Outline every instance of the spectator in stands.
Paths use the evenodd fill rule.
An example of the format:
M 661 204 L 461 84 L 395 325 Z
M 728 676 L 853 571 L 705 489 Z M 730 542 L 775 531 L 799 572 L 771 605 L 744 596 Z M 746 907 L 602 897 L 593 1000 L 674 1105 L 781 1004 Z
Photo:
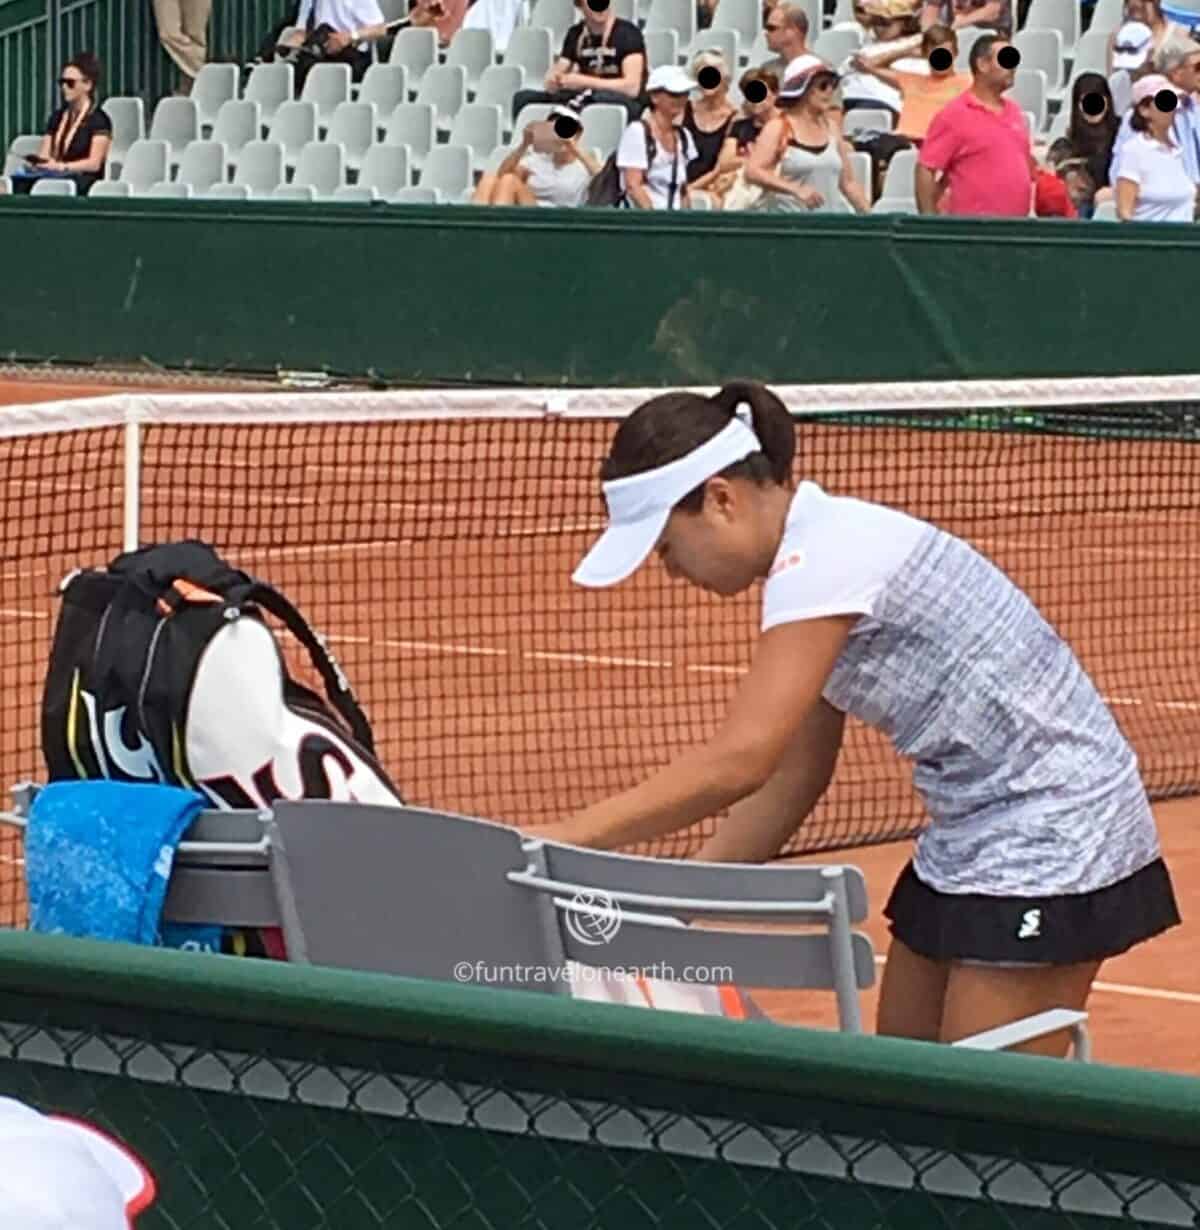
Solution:
M 1093 217 L 1097 196 L 1097 189 L 1088 167 L 1087 159 L 1075 153 L 1068 138 L 1060 138 L 1051 144 L 1046 155 L 1046 167 L 1060 179 L 1077 216 L 1086 219 Z
M 641 31 L 636 24 L 616 16 L 614 7 L 606 2 L 601 9 L 593 8 L 589 0 L 574 0 L 582 18 L 568 30 L 558 58 L 545 78 L 545 90 L 519 90 L 513 98 L 513 113 L 516 118 L 525 105 L 540 103 L 568 103 L 587 91 L 587 102 L 620 104 L 625 107 L 631 121 L 641 114 L 645 104 L 643 90 L 646 79 L 646 50 Z
M 296 19 L 296 28 L 282 36 L 281 45 L 301 49 L 310 32 L 324 26 L 330 27 L 323 41 L 323 62 L 348 63 L 355 81 L 361 80 L 371 62 L 369 45 L 387 36 L 389 32 L 377 0 L 301 0 Z M 296 89 L 300 90 L 308 73 L 317 61 L 310 55 L 300 52 L 294 61 Z M 435 0 L 440 7 L 446 0 Z
M 757 66 L 773 73 L 779 81 L 783 81 L 789 64 L 803 56 L 809 54 L 807 43 L 809 24 L 805 10 L 798 5 L 782 0 L 771 8 L 764 18 L 764 29 L 767 46 L 774 55 Z
M 212 0 L 154 0 L 154 12 L 160 43 L 180 70 L 178 94 L 189 95 L 195 79 L 207 59 L 207 39 Z
M 921 25 L 923 29 L 935 25 L 948 26 L 957 31 L 969 27 L 981 27 L 1010 38 L 1013 30 L 1013 15 L 1012 0 L 927 0 L 921 13 Z
M 743 99 L 742 115 L 731 126 L 721 154 L 721 166 L 735 165 L 736 169 L 729 184 L 721 195 L 721 208 L 728 210 L 748 209 L 762 194 L 759 186 L 749 184 L 745 176 L 745 168 L 751 150 L 764 127 L 779 115 L 776 103 L 779 87 L 779 79 L 769 70 L 759 67 L 747 70 L 740 79 L 739 86 Z
M 100 63 L 91 52 L 83 52 L 67 62 L 58 80 L 63 104 L 49 116 L 39 151 L 28 160 L 29 166 L 12 173 L 13 194 L 27 194 L 39 178 L 53 177 L 73 179 L 78 195 L 86 195 L 103 174 L 112 139 L 112 123 L 98 102 L 101 74 Z
M 1200 106 L 1197 101 L 1200 96 L 1200 47 L 1188 37 L 1170 40 L 1153 58 L 1156 74 L 1167 78 L 1179 101 L 1172 117 L 1172 138 L 1180 153 L 1184 170 L 1194 180 L 1200 180 Z M 1115 138 L 1109 176 L 1115 182 L 1114 169 L 1122 148 L 1135 132 L 1136 109 L 1131 109 L 1123 118 Z
M 893 124 L 899 116 L 904 102 L 898 84 L 870 70 L 874 66 L 903 62 L 905 67 L 919 73 L 928 72 L 927 66 L 920 57 L 921 37 L 918 21 L 920 0 L 869 0 L 856 10 L 866 31 L 863 47 L 840 66 L 842 106 L 845 113 L 857 109 L 885 109 L 891 113 Z
M 1114 107 L 1108 83 L 1101 74 L 1085 72 L 1075 79 L 1072 90 L 1065 151 L 1060 150 L 1059 163 L 1076 160 L 1068 170 L 1066 181 L 1073 190 L 1073 198 L 1083 217 L 1090 217 L 1096 200 L 1096 194 L 1109 188 L 1109 170 L 1120 121 Z
M 1133 88 L 1132 136 L 1119 149 L 1114 170 L 1117 215 L 1121 221 L 1190 222 L 1196 217 L 1198 181 L 1185 167 L 1182 152 L 1173 134 L 1174 109 L 1162 105 L 1165 100 L 1181 101 L 1179 92 L 1166 77 L 1153 74 L 1137 80 Z
M 547 207 L 577 207 L 583 203 L 591 180 L 600 171 L 600 164 L 581 144 L 582 129 L 577 110 L 561 105 L 552 108 L 548 120 L 526 125 L 519 145 L 507 155 L 495 173 L 482 176 L 473 198 L 475 204 Z M 555 126 L 560 120 L 573 129 L 573 136 L 559 137 Z
M 904 50 L 896 49 L 879 59 L 872 60 L 859 56 L 852 61 L 860 70 L 879 79 L 895 90 L 901 100 L 901 110 L 893 132 L 870 134 L 854 141 L 855 147 L 871 155 L 877 196 L 888 164 L 897 150 L 918 146 L 923 141 L 936 114 L 971 87 L 972 81 L 970 74 L 957 72 L 955 64 L 958 51 L 957 35 L 950 27 L 934 25 L 928 28 L 920 37 L 920 66 L 924 71 L 900 70 L 899 64 L 906 64 L 909 58 Z
M 974 43 L 969 57 L 973 86 L 936 114 L 920 147 L 916 177 L 917 206 L 922 214 L 943 213 L 967 216 L 1028 217 L 1032 203 L 1033 161 L 1029 130 L 1020 106 L 1005 95 L 1014 83 L 1015 68 L 1005 67 L 998 59 L 1010 45 L 1007 39 L 987 34 Z
M 688 180 L 691 193 L 704 192 L 709 193 L 716 207 L 737 169 L 737 159 L 724 157 L 724 146 L 738 112 L 729 100 L 730 69 L 720 51 L 703 51 L 694 58 L 690 67 L 691 76 L 698 81 L 699 98 L 686 101 L 682 125 L 690 134 L 698 154 L 688 165 Z
M 1130 107 L 1133 76 L 1149 70 L 1148 61 L 1152 51 L 1153 33 L 1148 26 L 1140 22 L 1127 22 L 1109 38 L 1108 55 L 1110 88 L 1113 98 L 1115 112 L 1119 117 Z
M 1147 27 L 1151 33 L 1148 55 L 1153 57 L 1169 40 L 1187 36 L 1187 30 L 1179 24 L 1168 20 L 1163 13 L 1161 0 L 1126 0 L 1124 12 L 1125 23 L 1109 41 L 1110 71 L 1115 66 L 1115 45 L 1129 41 L 1121 36 L 1129 34 L 1129 23 L 1136 23 Z M 1136 64 L 1128 66 L 1136 68 Z
M 853 151 L 841 134 L 834 97 L 839 78 L 832 68 L 814 55 L 806 55 L 791 64 L 776 101 L 781 114 L 765 125 L 752 150 L 746 166 L 746 179 L 764 189 L 761 196 L 750 208 L 770 212 L 870 212 L 870 203 L 854 176 L 851 161 Z
M 651 73 L 647 85 L 649 107 L 641 119 L 633 121 L 624 132 L 616 157 L 625 202 L 629 207 L 643 209 L 686 209 L 690 207 L 687 166 L 698 154 L 691 134 L 682 125 L 687 99 L 697 83 L 677 66 L 660 66 Z

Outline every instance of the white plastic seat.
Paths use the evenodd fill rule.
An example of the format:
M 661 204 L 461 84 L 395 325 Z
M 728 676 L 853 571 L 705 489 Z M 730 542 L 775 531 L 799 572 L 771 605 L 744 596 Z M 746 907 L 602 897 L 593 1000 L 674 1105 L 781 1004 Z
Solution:
M 872 130 L 883 132 L 891 132 L 895 118 L 893 112 L 885 108 L 868 108 L 856 107 L 845 112 L 843 123 L 843 131 L 848 136 L 857 132 Z
M 210 138 L 223 146 L 231 163 L 235 163 L 246 143 L 261 138 L 261 107 L 257 101 L 243 99 L 226 101 L 220 108 Z
M 30 196 L 42 196 L 77 197 L 77 184 L 71 179 L 43 178 L 35 181 L 30 192 Z
M 728 79 L 730 84 L 735 83 L 739 75 L 738 68 L 740 61 L 740 44 L 737 32 L 731 29 L 707 29 L 698 31 L 692 40 L 679 54 L 681 63 L 688 67 L 696 55 L 704 51 L 717 51 L 723 56 L 728 69 Z
M 602 161 L 617 149 L 628 122 L 628 117 L 624 107 L 614 104 L 592 104 L 583 108 L 581 115 L 583 142 L 586 148 L 598 150 Z
M 213 128 L 221 106 L 227 101 L 236 99 L 238 93 L 239 71 L 237 64 L 217 64 L 209 63 L 202 66 L 193 83 L 190 96 L 197 109 L 202 135 Z
M 1045 74 L 1047 99 L 1052 100 L 1062 97 L 1064 66 L 1062 35 L 1057 29 L 1031 29 L 1027 28 L 1015 34 L 1011 43 L 1020 52 L 1021 58 L 1020 68 L 1026 70 L 1040 70 Z
M 372 190 L 383 200 L 390 200 L 401 190 L 411 185 L 410 152 L 406 145 L 375 144 L 368 149 L 363 159 L 357 183 L 358 187 Z
M 316 65 L 307 73 L 299 100 L 312 103 L 316 107 L 318 125 L 322 128 L 327 127 L 337 106 L 350 100 L 351 70 L 349 64 L 324 62 Z
M 176 182 L 188 186 L 197 193 L 207 190 L 211 185 L 225 180 L 228 163 L 228 155 L 224 146 L 217 141 L 202 140 L 190 143 L 185 149 L 177 171 Z
M 438 189 L 447 200 L 459 197 L 472 186 L 472 162 L 470 150 L 464 147 L 451 145 L 438 145 L 430 151 L 421 173 L 420 187 Z
M 645 31 L 650 32 L 665 29 L 674 30 L 677 34 L 681 45 L 685 46 L 694 38 L 696 31 L 696 14 L 694 0 L 653 0 L 646 20 Z
M 139 195 L 147 191 L 156 183 L 168 178 L 169 148 L 165 140 L 145 139 L 133 142 L 121 167 L 120 180 L 130 185 L 131 195 Z
M 881 196 L 872 206 L 871 213 L 876 214 L 904 214 L 915 215 L 919 212 L 915 200 L 911 197 L 895 197 Z
M 370 204 L 380 199 L 379 195 L 375 189 L 358 185 L 342 185 L 335 190 L 331 198 L 334 202 L 349 204 Z
M 679 58 L 679 37 L 677 31 L 664 29 L 646 32 L 643 37 L 646 50 L 646 56 L 649 70 L 664 66 L 676 65 Z
M 1022 110 L 1034 117 L 1031 124 L 1032 132 L 1035 136 L 1045 128 L 1047 117 L 1047 90 L 1046 75 L 1040 70 L 1020 67 L 1016 70 L 1014 83 L 1010 96 Z
M 272 200 L 285 201 L 314 202 L 318 196 L 316 189 L 310 185 L 283 184 L 276 187 L 270 194 Z
M 502 65 L 496 64 L 487 68 L 481 77 L 474 95 L 473 101 L 477 103 L 499 105 L 505 118 L 511 115 L 512 100 L 516 92 L 523 87 L 522 69 L 516 65 Z
M 173 199 L 190 199 L 194 193 L 190 184 L 175 181 L 165 180 L 151 186 L 145 195 L 150 198 Z
M 712 30 L 727 29 L 737 32 L 740 45 L 749 48 L 762 30 L 762 6 L 759 0 L 720 0 L 713 17 Z
M 436 189 L 423 186 L 409 186 L 396 194 L 392 203 L 397 204 L 433 205 L 441 203 L 441 195 Z
M 756 67 L 763 64 L 772 59 L 774 54 L 767 44 L 765 32 L 761 32 L 755 39 L 744 56 L 744 62 L 747 67 Z
M 312 187 L 319 197 L 330 197 L 339 186 L 345 183 L 346 163 L 341 146 L 326 142 L 310 142 L 300 153 L 292 183 L 296 187 Z
M 377 113 L 373 103 L 360 101 L 342 103 L 333 114 L 326 137 L 328 143 L 342 146 L 347 168 L 357 171 L 368 148 L 374 143 L 377 129 Z
M 128 198 L 131 194 L 131 186 L 127 183 L 118 181 L 100 180 L 93 185 L 88 194 L 89 198 Z
M 249 187 L 243 184 L 223 183 L 213 185 L 201 195 L 202 199 L 213 200 L 248 200 L 251 194 Z
M 168 96 L 161 99 L 155 108 L 149 132 L 149 139 L 165 141 L 169 148 L 169 157 L 172 164 L 177 164 L 189 142 L 200 139 L 200 132 L 198 110 L 195 102 L 189 97 Z
M 278 108 L 283 102 L 291 100 L 294 95 L 294 77 L 293 66 L 288 63 L 269 63 L 254 65 L 242 96 L 243 100 L 258 102 L 263 124 L 269 124 Z
M 454 118 L 449 137 L 449 144 L 463 146 L 471 150 L 475 165 L 482 165 L 501 141 L 502 113 L 497 104 L 465 104 Z
M 1110 32 L 1089 29 L 1079 40 L 1076 46 L 1071 75 L 1073 78 L 1082 72 L 1096 72 L 1107 78 L 1107 49 Z
M 25 159 L 29 155 L 35 154 L 39 151 L 43 138 L 42 134 L 22 134 L 13 138 L 8 148 L 3 169 L 6 176 L 26 167 Z
M 289 170 L 294 166 L 302 149 L 317 138 L 317 112 L 315 104 L 310 100 L 288 101 L 280 105 L 270 125 L 267 139 L 280 145 L 284 152 L 285 165 Z
M 1107 36 L 1119 28 L 1123 21 L 1125 0 L 1097 0 L 1088 33 L 1102 33 Z
M 256 140 L 246 144 L 237 162 L 233 185 L 246 188 L 251 196 L 267 196 L 284 181 L 284 149 L 277 141 Z
M 1061 36 L 1063 55 L 1072 56 L 1079 39 L 1081 30 L 1081 9 L 1080 0 L 1031 0 L 1023 30 L 1057 30 Z
M 915 176 L 918 152 L 914 149 L 902 149 L 894 153 L 888 164 L 882 187 L 882 198 L 909 198 L 915 196 Z
M 425 73 L 437 60 L 437 36 L 435 30 L 428 28 L 410 28 L 400 29 L 394 40 L 388 62 L 393 65 L 402 65 L 406 69 L 409 91 L 417 89 Z
M 815 41 L 812 48 L 813 54 L 840 71 L 840 66 L 861 48 L 862 44 L 861 32 L 857 29 L 831 29 L 822 33 Z
M 512 131 L 515 139 L 519 139 L 521 135 L 529 124 L 540 122 L 548 118 L 552 104 L 544 103 L 530 103 L 525 105 L 515 119 Z
M 397 107 L 388 121 L 385 144 L 407 146 L 411 165 L 419 170 L 433 145 L 435 132 L 434 109 L 429 103 L 406 103 Z
M 146 138 L 144 102 L 139 97 L 113 96 L 105 100 L 101 106 L 112 123 L 112 140 L 107 161 L 110 177 L 117 174 L 133 142 Z
M 426 72 L 419 88 L 416 102 L 431 104 L 435 110 L 435 122 L 439 127 L 447 130 L 466 100 L 466 73 L 460 65 L 435 65 Z
M 513 32 L 503 58 L 504 65 L 519 67 L 522 73 L 522 84 L 516 88 L 540 89 L 553 62 L 555 51 L 552 45 L 552 34 L 546 27 L 518 26 Z
M 486 29 L 460 29 L 454 36 L 446 53 L 445 64 L 464 68 L 467 91 L 474 91 L 484 71 L 494 63 L 495 55 L 491 31 Z
M 530 26 L 547 28 L 556 49 L 560 47 L 567 31 L 578 19 L 572 0 L 536 0 L 529 21 Z
M 967 27 L 957 32 L 958 52 L 956 60 L 956 70 L 965 73 L 970 72 L 969 63 L 969 57 L 971 49 L 978 40 L 988 34 L 988 30 L 978 27 Z
M 384 122 L 397 105 L 408 100 L 407 71 L 403 65 L 377 63 L 368 68 L 357 94 L 356 102 L 374 104 L 380 123 Z

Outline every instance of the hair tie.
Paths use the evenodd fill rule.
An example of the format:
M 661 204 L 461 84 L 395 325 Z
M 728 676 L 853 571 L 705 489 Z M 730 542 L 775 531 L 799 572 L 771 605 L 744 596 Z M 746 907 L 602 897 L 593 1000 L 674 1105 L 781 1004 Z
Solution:
M 734 416 L 742 421 L 745 425 L 753 430 L 753 415 L 751 406 L 746 402 L 740 402 L 735 407 L 733 412 Z

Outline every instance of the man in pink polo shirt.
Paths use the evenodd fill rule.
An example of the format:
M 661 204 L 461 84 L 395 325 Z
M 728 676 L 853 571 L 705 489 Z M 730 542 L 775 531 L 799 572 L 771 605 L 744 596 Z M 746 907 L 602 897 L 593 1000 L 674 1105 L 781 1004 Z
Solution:
M 1023 112 L 1014 101 L 1003 96 L 1014 84 L 1017 54 L 1004 37 L 988 35 L 976 41 L 969 54 L 973 85 L 936 115 L 920 148 L 915 184 L 919 213 L 965 216 L 1027 217 L 1031 211 L 1033 164 L 1030 136 Z

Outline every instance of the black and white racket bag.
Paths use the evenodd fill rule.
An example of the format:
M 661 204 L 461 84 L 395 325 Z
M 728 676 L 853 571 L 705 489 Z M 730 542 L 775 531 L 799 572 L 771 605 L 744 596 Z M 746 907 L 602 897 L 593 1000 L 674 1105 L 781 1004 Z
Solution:
M 292 603 L 270 585 L 228 565 L 204 542 L 189 540 L 152 546 L 117 556 L 106 568 L 74 571 L 59 587 L 62 599 L 43 696 L 42 719 L 43 750 L 51 780 L 102 778 L 163 783 L 199 790 L 222 809 L 267 807 L 277 799 L 322 798 L 394 805 L 404 800 L 376 758 L 371 728 L 338 662 Z M 266 615 L 274 616 L 307 652 L 325 687 L 325 698 L 292 678 Z

